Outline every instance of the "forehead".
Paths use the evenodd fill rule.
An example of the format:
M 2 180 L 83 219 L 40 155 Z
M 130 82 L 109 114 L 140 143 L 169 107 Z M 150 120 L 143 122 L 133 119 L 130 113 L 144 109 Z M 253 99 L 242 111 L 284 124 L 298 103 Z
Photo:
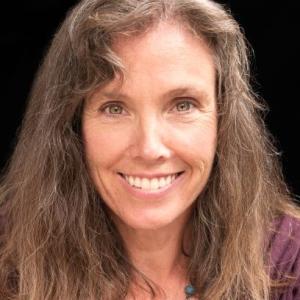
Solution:
M 140 61 L 149 60 L 151 59 L 151 64 L 155 63 L 156 59 L 166 59 L 166 63 L 172 60 L 175 55 L 178 60 L 178 55 L 182 57 L 182 61 L 192 54 L 196 54 L 196 56 L 205 56 L 206 59 L 211 60 L 213 55 L 204 37 L 200 36 L 197 36 L 187 29 L 187 26 L 182 23 L 175 21 L 162 21 L 147 29 L 146 31 L 135 36 L 130 36 L 118 35 L 113 39 L 112 48 L 115 53 L 120 57 L 122 62 L 128 65 L 138 64 Z
M 112 48 L 120 59 L 124 67 L 124 76 L 128 78 L 133 77 L 136 73 L 140 79 L 143 75 L 149 78 L 155 78 L 163 81 L 168 75 L 168 81 L 171 81 L 170 75 L 175 75 L 180 73 L 182 77 L 185 72 L 189 75 L 200 75 L 200 73 L 206 73 L 208 76 L 211 72 L 211 69 L 215 69 L 213 55 L 211 50 L 203 38 L 197 37 L 189 31 L 181 23 L 167 22 L 160 22 L 141 35 L 133 37 L 120 37 L 114 40 Z
M 214 97 L 215 70 L 212 52 L 203 38 L 197 38 L 183 26 L 178 23 L 169 23 L 161 22 L 150 29 L 146 32 L 137 36 L 129 37 L 120 36 L 113 41 L 112 49 L 120 60 L 123 67 L 121 76 L 119 72 L 114 79 L 98 90 L 111 95 L 125 94 L 134 98 L 138 96 L 147 97 L 161 97 L 173 91 L 183 90 L 185 89 L 202 91 L 203 94 L 207 94 Z

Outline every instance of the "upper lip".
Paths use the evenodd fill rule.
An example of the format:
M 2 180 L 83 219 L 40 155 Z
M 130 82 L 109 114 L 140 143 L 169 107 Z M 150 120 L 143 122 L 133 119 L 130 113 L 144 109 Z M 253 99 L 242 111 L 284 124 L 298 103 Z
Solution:
M 178 174 L 179 173 L 183 173 L 183 171 L 178 171 L 180 172 L 164 173 L 151 173 L 153 174 L 145 173 L 126 173 L 118 172 L 119 174 L 129 176 L 143 178 L 147 178 L 151 179 L 152 178 L 165 177 Z

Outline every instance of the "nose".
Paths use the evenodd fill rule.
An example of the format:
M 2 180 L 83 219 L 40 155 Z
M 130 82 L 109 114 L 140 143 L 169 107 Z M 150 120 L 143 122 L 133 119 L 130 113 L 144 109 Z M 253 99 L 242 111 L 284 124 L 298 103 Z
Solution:
M 151 162 L 151 161 L 164 160 L 171 156 L 172 152 L 167 142 L 170 137 L 170 133 L 164 125 L 163 122 L 156 117 L 148 115 L 146 118 L 144 118 L 137 123 L 135 130 L 135 134 L 131 148 L 131 155 L 133 158 Z

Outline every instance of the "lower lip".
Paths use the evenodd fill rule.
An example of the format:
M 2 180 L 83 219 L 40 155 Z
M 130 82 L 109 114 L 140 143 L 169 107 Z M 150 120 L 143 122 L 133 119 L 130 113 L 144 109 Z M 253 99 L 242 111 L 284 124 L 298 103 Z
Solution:
M 154 190 L 145 190 L 133 187 L 126 180 L 126 179 L 119 174 L 118 175 L 121 181 L 121 183 L 127 191 L 135 197 L 137 198 L 150 199 L 155 199 L 160 198 L 164 196 L 175 189 L 182 181 L 185 176 L 185 172 L 176 177 L 176 178 L 173 182 L 166 186 L 162 188 Z

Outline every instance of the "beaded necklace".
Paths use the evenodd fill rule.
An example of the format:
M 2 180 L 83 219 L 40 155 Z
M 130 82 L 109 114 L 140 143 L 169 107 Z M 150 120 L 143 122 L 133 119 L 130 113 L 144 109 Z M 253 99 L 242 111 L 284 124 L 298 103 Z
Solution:
M 184 290 L 186 299 L 188 299 L 194 295 L 196 291 L 195 287 L 191 284 L 189 284 L 185 286 Z

